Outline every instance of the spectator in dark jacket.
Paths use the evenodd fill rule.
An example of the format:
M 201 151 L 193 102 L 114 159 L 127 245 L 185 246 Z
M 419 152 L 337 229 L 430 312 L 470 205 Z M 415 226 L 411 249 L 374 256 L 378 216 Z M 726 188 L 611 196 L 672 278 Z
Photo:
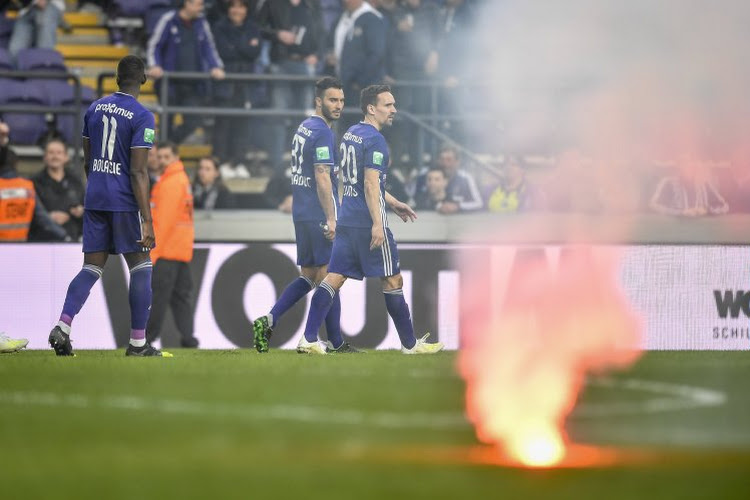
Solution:
M 148 73 L 154 79 L 160 79 L 164 71 L 197 72 L 209 72 L 214 79 L 223 79 L 225 75 L 222 61 L 217 51 L 209 24 L 203 16 L 204 0 L 183 0 L 181 9 L 166 12 L 158 22 L 148 44 L 147 51 L 149 68 Z M 169 85 L 169 105 L 188 106 L 200 106 L 207 93 L 207 87 L 204 83 L 187 80 L 175 80 Z M 199 115 L 185 114 L 182 125 L 170 131 L 169 138 L 176 143 L 180 143 L 198 127 L 203 123 Z M 159 91 L 158 81 L 156 87 Z
M 253 73 L 261 50 L 261 32 L 254 20 L 248 16 L 248 8 L 246 0 L 231 0 L 227 14 L 218 21 L 214 27 L 217 49 L 225 65 L 225 70 L 230 73 Z M 246 117 L 217 117 L 213 136 L 213 154 L 219 157 L 220 161 L 234 166 L 233 173 L 245 168 L 242 164 L 248 140 L 250 119 Z M 248 82 L 228 81 L 215 84 L 216 106 L 249 109 L 253 104 L 253 84 Z M 239 174 L 244 177 L 249 175 L 246 170 Z
M 82 235 L 84 209 L 83 205 L 85 190 L 80 178 L 64 167 L 68 161 L 67 147 L 63 141 L 58 139 L 52 139 L 45 145 L 44 154 L 44 168 L 32 179 L 38 199 L 48 211 L 52 219 L 63 228 L 71 240 L 78 241 Z
M 439 10 L 431 3 L 425 0 L 404 0 L 399 7 L 394 9 L 388 35 L 389 45 L 386 64 L 388 74 L 396 81 L 427 81 L 433 78 L 438 65 L 438 55 L 437 50 L 439 35 Z M 395 122 L 392 144 L 394 158 L 399 161 L 404 155 L 408 155 L 408 163 L 418 163 L 416 129 L 409 122 Z M 396 88 L 396 94 L 400 109 L 417 114 L 429 114 L 431 102 L 429 88 L 406 86 Z
M 444 203 L 452 201 L 448 195 L 447 190 L 448 181 L 444 171 L 438 167 L 432 167 L 425 175 L 425 189 L 420 193 L 416 200 L 416 210 L 439 211 Z
M 193 191 L 194 208 L 203 210 L 224 209 L 234 208 L 234 203 L 232 194 L 224 184 L 221 177 L 216 159 L 211 157 L 204 157 L 200 159 L 192 187 Z
M 483 206 L 483 201 L 475 179 L 470 173 L 460 168 L 460 158 L 458 150 L 453 145 L 444 145 L 439 152 L 437 163 L 438 168 L 444 171 L 447 179 L 446 189 L 449 200 L 445 202 L 437 209 L 440 213 L 447 214 L 480 210 Z M 414 199 L 418 201 L 427 193 L 427 176 L 425 172 L 416 179 Z
M 345 11 L 339 20 L 334 33 L 333 48 L 333 58 L 335 62 L 338 74 L 344 86 L 345 97 L 350 104 L 359 102 L 360 91 L 365 87 L 372 84 L 382 83 L 386 73 L 385 68 L 386 42 L 386 25 L 381 14 L 368 3 L 362 0 L 343 0 Z M 351 118 L 341 124 L 353 123 Z
M 260 8 L 258 18 L 264 36 L 271 41 L 271 73 L 282 75 L 315 76 L 318 59 L 324 40 L 322 14 L 319 0 L 267 0 Z M 287 82 L 274 82 L 271 88 L 272 106 L 277 109 L 296 109 L 312 112 L 314 105 L 313 87 L 310 82 L 291 83 Z M 288 118 L 284 118 L 276 124 L 271 139 L 270 163 L 277 166 L 290 142 L 297 123 Z

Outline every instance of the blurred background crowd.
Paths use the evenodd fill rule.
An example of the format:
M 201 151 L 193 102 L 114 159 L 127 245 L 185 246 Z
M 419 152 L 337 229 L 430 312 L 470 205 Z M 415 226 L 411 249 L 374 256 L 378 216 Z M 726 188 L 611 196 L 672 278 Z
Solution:
M 376 82 L 393 84 L 399 118 L 387 134 L 393 157 L 387 188 L 419 210 L 448 214 L 484 211 L 506 214 L 536 211 L 625 214 L 648 213 L 695 217 L 750 212 L 750 172 L 743 166 L 724 158 L 698 158 L 690 155 L 662 158 L 641 157 L 603 160 L 573 144 L 546 140 L 519 148 L 503 142 L 503 133 L 514 126 L 485 105 L 493 98 L 493 83 L 474 56 L 483 52 L 473 35 L 486 0 L 133 0 L 0 0 L 0 178 L 23 177 L 32 180 L 38 202 L 50 224 L 64 230 L 66 239 L 80 239 L 83 189 L 76 116 L 99 96 L 116 90 L 113 70 L 118 59 L 131 52 L 145 58 L 150 78 L 139 100 L 156 113 L 159 139 L 173 141 L 192 178 L 196 209 L 275 209 L 291 212 L 289 145 L 296 125 L 313 107 L 313 80 L 322 75 L 337 75 L 344 85 L 348 111 L 335 128 L 339 137 L 358 118 L 359 89 Z M 30 239 L 60 239 L 62 233 L 48 228 Z M 634 175 L 599 175 L 613 170 Z

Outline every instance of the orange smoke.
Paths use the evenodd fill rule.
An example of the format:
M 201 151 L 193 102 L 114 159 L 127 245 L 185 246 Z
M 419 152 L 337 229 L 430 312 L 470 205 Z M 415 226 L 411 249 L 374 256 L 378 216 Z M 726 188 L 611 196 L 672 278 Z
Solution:
M 484 290 L 507 286 L 507 297 L 503 303 L 494 304 L 497 294 L 489 300 L 479 292 L 473 297 L 470 290 L 462 308 L 461 347 L 458 370 L 467 383 L 466 410 L 480 441 L 496 445 L 513 462 L 532 467 L 550 467 L 564 460 L 567 441 L 563 422 L 573 408 L 587 373 L 626 367 L 638 358 L 641 332 L 639 319 L 629 308 L 617 282 L 617 260 L 614 251 L 579 247 L 562 255 L 557 269 L 551 269 L 545 259 L 516 260 L 508 283 L 496 283 L 491 272 L 466 258 L 463 267 L 474 290 Z

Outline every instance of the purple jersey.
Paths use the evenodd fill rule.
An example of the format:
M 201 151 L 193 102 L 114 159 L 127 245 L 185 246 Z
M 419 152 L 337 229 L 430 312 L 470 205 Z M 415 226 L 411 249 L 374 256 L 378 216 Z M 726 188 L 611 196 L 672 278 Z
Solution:
M 343 199 L 339 217 L 338 224 L 344 226 L 371 228 L 373 224 L 365 198 L 364 183 L 365 169 L 371 168 L 380 172 L 380 210 L 384 227 L 388 226 L 386 213 L 385 198 L 385 187 L 386 173 L 389 162 L 389 150 L 384 136 L 373 126 L 363 122 L 354 125 L 344 134 L 340 147 L 341 165 L 344 187 Z
M 87 165 L 88 179 L 84 204 L 86 209 L 105 211 L 135 211 L 139 209 L 131 184 L 130 171 L 130 154 L 132 148 L 151 148 L 154 141 L 154 116 L 132 96 L 121 92 L 117 92 L 93 102 L 84 116 L 83 136 L 90 140 L 91 165 Z
M 331 129 L 322 117 L 314 115 L 301 122 L 292 140 L 291 162 L 292 174 L 291 180 L 293 195 L 293 221 L 298 222 L 315 221 L 323 223 L 326 219 L 318 197 L 314 165 L 319 164 L 330 166 L 334 211 L 338 211 L 337 182 L 337 176 L 338 168 L 335 159 L 334 136 Z

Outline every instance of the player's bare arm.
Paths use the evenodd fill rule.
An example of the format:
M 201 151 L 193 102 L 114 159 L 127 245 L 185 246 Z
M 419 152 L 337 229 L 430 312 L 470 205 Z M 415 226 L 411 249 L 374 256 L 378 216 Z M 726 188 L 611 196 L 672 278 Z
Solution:
M 404 222 L 415 221 L 417 218 L 417 216 L 413 209 L 407 204 L 398 200 L 386 191 L 385 196 L 385 200 L 388 205 Z
M 380 171 L 372 168 L 365 168 L 364 189 L 366 202 L 370 216 L 373 222 L 372 229 L 372 237 L 370 245 L 370 250 L 381 247 L 385 240 L 385 234 L 383 226 L 383 222 L 381 216 L 379 199 L 380 197 Z
M 330 174 L 330 165 L 316 164 L 314 166 L 318 198 L 326 218 L 327 231 L 324 234 L 327 239 L 333 240 L 335 236 L 336 225 L 336 221 L 331 179 Z
M 90 166 L 91 164 L 91 150 L 90 139 L 87 137 L 83 137 L 82 148 L 83 146 L 84 160 L 83 164 L 85 177 L 88 180 Z
M 137 242 L 145 248 L 153 248 L 155 243 L 155 239 L 149 199 L 149 180 L 147 170 L 148 148 L 131 148 L 131 164 L 130 171 L 131 183 L 133 190 L 142 218 L 142 239 Z

